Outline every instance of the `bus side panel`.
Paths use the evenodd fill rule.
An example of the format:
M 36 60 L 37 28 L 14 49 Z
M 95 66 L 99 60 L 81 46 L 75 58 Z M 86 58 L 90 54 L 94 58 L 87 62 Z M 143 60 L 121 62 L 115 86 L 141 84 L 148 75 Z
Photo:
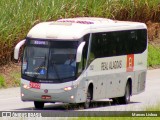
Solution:
M 125 89 L 128 78 L 131 78 L 133 82 L 134 76 L 134 72 L 130 72 L 126 73 L 127 72 L 123 72 L 121 73 L 117 73 L 104 75 L 100 75 L 96 77 L 88 77 L 89 80 L 92 80 L 94 88 L 93 89 L 93 100 L 105 99 L 109 98 L 120 97 L 124 96 L 125 92 Z
M 107 86 L 106 81 L 102 79 L 100 75 L 93 78 L 95 78 L 93 81 L 94 88 L 93 93 L 93 100 L 104 99 L 106 95 L 106 93 L 105 89 Z
M 106 98 L 111 98 L 120 97 L 124 96 L 125 92 L 125 90 L 126 84 L 129 78 L 131 78 L 133 82 L 134 76 L 134 72 L 124 72 L 120 73 L 117 73 L 109 75 L 108 76 L 108 81 L 107 79 L 108 87 L 106 87 Z
M 147 70 L 147 50 L 146 50 L 141 54 L 135 54 L 135 84 L 134 84 L 135 86 L 132 92 L 132 94 L 137 94 L 143 92 L 145 89 L 146 78 Z
M 145 90 L 146 76 L 146 72 L 147 74 L 146 70 L 142 70 L 140 71 L 136 71 L 135 74 L 135 84 L 134 82 L 135 87 L 132 92 L 133 95 L 136 94 L 143 92 Z
M 75 102 L 77 103 L 81 103 L 86 101 L 86 95 L 88 87 L 88 79 L 85 77 L 82 77 L 78 78 L 77 82 L 78 80 L 77 94 L 76 92 Z

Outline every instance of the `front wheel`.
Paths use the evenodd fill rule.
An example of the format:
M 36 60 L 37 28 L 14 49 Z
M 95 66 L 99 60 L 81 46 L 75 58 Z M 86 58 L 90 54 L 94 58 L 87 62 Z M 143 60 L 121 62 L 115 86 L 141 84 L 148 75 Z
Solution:
M 43 109 L 44 107 L 44 102 L 42 102 L 34 101 L 34 105 L 36 109 Z
M 92 99 L 91 94 L 91 90 L 89 89 L 88 88 L 86 100 L 84 104 L 84 109 L 86 109 L 90 107 L 91 101 L 91 97 Z

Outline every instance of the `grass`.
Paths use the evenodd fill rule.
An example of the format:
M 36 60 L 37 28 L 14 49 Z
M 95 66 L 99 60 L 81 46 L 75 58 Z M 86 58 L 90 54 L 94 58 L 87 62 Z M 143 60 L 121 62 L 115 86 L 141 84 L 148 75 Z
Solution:
M 11 76 L 13 81 L 13 86 L 19 86 L 20 84 L 20 79 L 21 77 L 20 73 L 14 72 L 10 74 L 12 75 Z
M 160 118 L 158 117 L 80 117 L 76 118 L 72 118 L 72 120 L 91 120 L 89 119 L 94 120 L 154 120 L 152 119 L 157 120 L 159 120 Z M 151 106 L 144 108 L 144 112 L 143 110 L 144 113 L 141 113 L 141 112 L 137 114 L 144 114 L 145 112 L 146 110 L 146 113 L 151 113 L 159 115 L 157 114 L 158 112 L 156 111 L 160 111 L 160 103 L 154 106 Z
M 160 103 L 156 104 L 158 105 L 150 106 L 145 108 L 145 111 L 160 111 Z
M 20 66 L 16 64 L 11 63 L 9 64 L 8 64 L 4 66 L 0 67 L 0 88 L 1 88 L 16 87 L 20 85 L 20 81 L 21 75 L 20 70 L 21 72 L 20 67 Z
M 148 50 L 149 48 L 148 57 L 148 66 L 150 67 L 159 66 L 160 64 L 160 47 L 150 44 L 149 45 Z
M 3 76 L 1 74 L 0 77 L 0 88 L 7 86 L 5 84 L 5 80 Z
M 154 120 L 152 119 L 156 120 L 159 120 L 159 118 L 157 117 L 78 117 L 80 118 L 76 119 L 75 118 L 71 120 Z
M 6 64 L 13 59 L 13 49 L 16 43 L 22 39 L 24 39 L 28 32 L 31 27 L 40 22 L 45 21 L 58 20 L 56 19 L 64 18 L 82 16 L 102 17 L 107 18 L 122 20 L 127 20 L 147 22 L 149 20 L 155 21 L 156 22 L 160 21 L 159 14 L 160 16 L 159 10 L 160 6 L 159 5 L 160 1 L 158 0 L 102 0 L 101 1 L 95 0 L 54 0 L 29 0 L 31 1 L 25 0 L 1 0 L 0 3 L 0 12 L 1 10 L 0 19 L 0 49 L 1 47 L 0 56 L 0 65 L 2 65 Z
M 12 87 L 16 87 L 20 86 L 20 77 L 21 79 L 20 73 L 18 73 L 12 72 L 14 73 L 10 73 L 12 74 L 7 76 L 8 77 L 1 75 L 0 76 L 0 88 L 5 88 Z

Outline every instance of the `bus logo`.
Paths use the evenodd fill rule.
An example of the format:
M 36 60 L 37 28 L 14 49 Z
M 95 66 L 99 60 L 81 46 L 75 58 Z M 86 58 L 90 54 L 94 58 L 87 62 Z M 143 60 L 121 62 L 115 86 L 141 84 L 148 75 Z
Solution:
M 44 93 L 48 93 L 48 90 L 46 89 L 45 88 Z
M 132 72 L 134 69 L 134 54 L 130 54 L 132 55 L 127 55 L 127 72 Z

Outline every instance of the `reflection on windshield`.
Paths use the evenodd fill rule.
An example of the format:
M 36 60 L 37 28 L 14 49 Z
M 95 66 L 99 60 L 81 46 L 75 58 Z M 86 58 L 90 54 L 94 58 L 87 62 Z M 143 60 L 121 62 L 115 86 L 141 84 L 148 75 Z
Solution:
M 75 70 L 76 66 L 75 57 L 76 49 L 51 49 L 50 54 L 49 63 L 48 78 L 51 79 L 60 79 L 67 78 L 75 76 Z
M 23 60 L 22 70 L 22 74 L 33 78 L 46 79 L 51 81 L 58 80 L 60 81 L 64 79 L 68 79 L 75 76 L 76 66 L 75 58 L 76 54 L 76 49 L 74 48 L 55 48 L 31 46 L 27 46 L 25 49 Z
M 46 79 L 47 71 L 47 67 L 48 61 L 47 61 L 49 49 L 47 48 L 30 47 L 26 47 L 24 55 L 23 63 L 22 68 L 22 73 L 27 75 L 28 76 L 33 77 Z

